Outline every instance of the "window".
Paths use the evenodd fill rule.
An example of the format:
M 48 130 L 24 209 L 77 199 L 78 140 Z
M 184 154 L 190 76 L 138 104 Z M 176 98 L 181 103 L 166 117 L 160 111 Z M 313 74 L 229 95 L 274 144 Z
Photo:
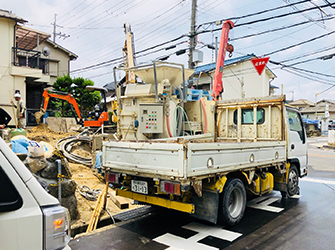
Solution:
M 23 203 L 21 198 L 16 189 L 6 174 L 0 166 L 0 212 L 6 212 L 15 210 L 19 209 L 22 205 Z
M 297 111 L 289 110 L 289 109 L 287 110 L 289 125 L 290 131 L 294 131 L 298 132 L 299 135 L 301 140 L 305 143 L 305 136 L 301 119 L 299 113 L 295 112 Z
M 245 124 L 253 124 L 254 122 L 254 118 L 253 109 L 242 109 L 241 113 L 242 119 L 242 125 Z M 265 119 L 265 112 L 263 108 L 259 108 L 261 109 L 257 109 L 257 124 L 261 124 L 264 123 Z M 238 110 L 235 110 L 234 113 L 234 124 L 237 124 L 237 116 Z

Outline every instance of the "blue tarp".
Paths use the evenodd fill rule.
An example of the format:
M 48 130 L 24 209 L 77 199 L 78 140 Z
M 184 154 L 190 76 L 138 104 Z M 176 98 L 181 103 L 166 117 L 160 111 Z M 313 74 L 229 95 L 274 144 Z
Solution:
M 311 119 L 303 118 L 303 122 L 307 124 L 317 124 L 318 125 L 319 124 L 319 120 L 315 120 Z
M 28 157 L 29 156 L 28 151 L 29 141 L 25 139 L 19 139 L 15 140 L 11 140 L 12 145 L 12 149 L 14 153 L 26 153 Z
M 11 140 L 12 146 L 12 151 L 15 153 L 26 153 L 29 158 L 28 147 L 29 146 L 33 146 L 40 147 L 40 144 L 34 141 L 30 141 L 26 139 L 19 139 L 15 140 Z M 48 151 L 48 148 L 44 145 L 43 144 L 44 152 Z

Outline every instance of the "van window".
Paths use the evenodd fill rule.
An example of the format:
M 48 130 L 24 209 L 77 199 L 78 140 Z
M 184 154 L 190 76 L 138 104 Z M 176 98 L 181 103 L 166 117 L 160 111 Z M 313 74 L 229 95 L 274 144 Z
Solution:
M 299 113 L 289 109 L 287 110 L 289 125 L 290 131 L 294 131 L 298 132 L 299 135 L 301 140 L 305 143 L 305 134 L 304 132 L 302 122 Z
M 242 109 L 241 111 L 242 125 L 245 124 L 253 124 L 254 122 L 254 118 L 253 109 Z M 257 111 L 257 124 L 261 124 L 264 123 L 265 119 L 265 112 L 263 108 L 258 108 Z M 235 110 L 234 113 L 234 124 L 237 124 L 237 116 L 238 110 Z
M 18 209 L 23 205 L 22 200 L 19 194 L 14 186 L 6 174 L 0 166 L 0 212 L 4 212 L 13 211 Z

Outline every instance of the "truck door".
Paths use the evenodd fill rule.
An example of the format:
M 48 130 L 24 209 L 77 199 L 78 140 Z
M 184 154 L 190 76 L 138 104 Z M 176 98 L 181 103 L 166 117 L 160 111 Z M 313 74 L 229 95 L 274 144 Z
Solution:
M 293 109 L 287 108 L 287 112 L 288 130 L 289 128 L 288 135 L 289 140 L 288 143 L 288 157 L 292 162 L 299 161 L 297 167 L 298 169 L 300 164 L 300 176 L 301 176 L 307 173 L 307 144 L 306 133 L 302 121 L 301 116 L 299 112 Z

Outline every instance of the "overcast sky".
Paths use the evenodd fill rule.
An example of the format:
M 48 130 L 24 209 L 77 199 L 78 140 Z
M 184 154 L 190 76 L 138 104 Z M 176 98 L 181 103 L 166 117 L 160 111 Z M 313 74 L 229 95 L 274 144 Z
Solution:
M 6 1 L 2 0 L 1 9 L 9 10 L 29 21 L 25 26 L 52 34 L 53 30 L 54 15 L 57 14 L 57 32 L 71 36 L 65 39 L 57 37 L 56 42 L 78 55 L 78 60 L 71 62 L 71 70 L 81 69 L 85 67 L 121 57 L 125 38 L 123 23 L 129 22 L 134 33 L 135 45 L 135 50 L 139 51 L 189 33 L 190 29 L 191 0 L 69 0 L 18 0 Z M 232 20 L 238 26 L 231 31 L 230 37 L 235 48 L 234 57 L 253 53 L 258 56 L 266 55 L 271 52 L 270 60 L 288 65 L 308 60 L 308 62 L 292 65 L 296 68 L 279 66 L 269 63 L 268 66 L 278 77 L 271 83 L 279 87 L 283 84 L 287 99 L 298 99 L 303 98 L 314 102 L 316 93 L 320 93 L 335 84 L 335 58 L 326 60 L 316 59 L 323 56 L 335 53 L 334 43 L 335 37 L 331 32 L 335 30 L 335 19 L 317 22 L 314 20 L 331 19 L 335 13 L 335 8 L 325 7 L 279 18 L 272 18 L 282 14 L 294 12 L 327 4 L 327 0 L 314 0 L 274 11 Z M 198 0 L 196 24 L 200 24 L 223 19 L 229 19 L 299 2 L 303 0 L 255 0 L 251 1 L 243 0 Z M 155 50 L 148 51 L 137 58 L 137 63 L 145 63 L 165 55 L 172 54 L 168 60 L 187 64 L 188 57 L 187 53 L 180 56 L 173 54 L 178 50 L 188 48 L 187 37 L 158 48 L 165 48 L 171 45 L 178 44 L 175 49 L 153 53 Z M 118 65 L 110 64 L 94 70 L 85 70 L 71 76 L 81 76 L 93 80 L 98 87 L 113 81 L 112 68 Z M 220 37 L 220 31 L 199 34 L 197 48 L 204 52 L 204 64 L 214 62 L 214 52 L 203 45 L 213 44 L 216 36 Z M 317 99 L 335 99 L 335 87 L 319 95 Z M 220 28 L 214 24 L 200 26 L 199 31 L 210 30 Z M 307 23 L 275 32 L 267 32 L 275 29 L 295 25 L 303 22 Z M 242 39 L 245 35 L 265 32 L 265 34 Z M 303 42 L 307 43 L 284 50 L 288 46 L 295 45 Z M 310 42 L 305 42 L 321 35 L 325 36 Z M 261 18 L 268 20 L 260 22 Z M 250 24 L 244 23 L 258 21 Z M 313 72 L 301 71 L 301 69 Z

